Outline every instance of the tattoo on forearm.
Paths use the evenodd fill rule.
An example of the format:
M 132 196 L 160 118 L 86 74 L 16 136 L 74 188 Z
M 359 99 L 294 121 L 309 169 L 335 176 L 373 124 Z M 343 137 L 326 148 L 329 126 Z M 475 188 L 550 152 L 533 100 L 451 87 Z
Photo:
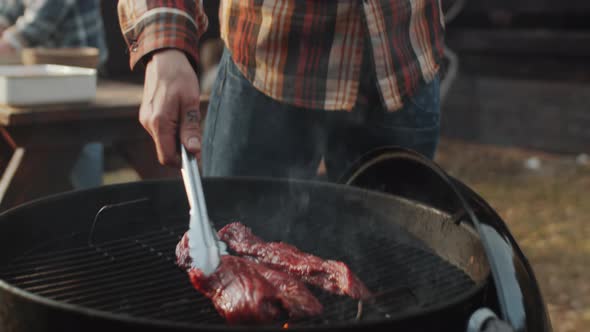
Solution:
M 199 120 L 199 115 L 198 111 L 188 111 L 186 114 L 186 121 L 189 122 L 198 122 Z

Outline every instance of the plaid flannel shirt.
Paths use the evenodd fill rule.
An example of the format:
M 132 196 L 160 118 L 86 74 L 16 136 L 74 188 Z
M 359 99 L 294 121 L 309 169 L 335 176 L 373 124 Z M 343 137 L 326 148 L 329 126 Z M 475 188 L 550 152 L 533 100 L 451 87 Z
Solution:
M 11 44 L 14 48 L 19 49 L 25 47 L 96 47 L 100 49 L 100 59 L 103 64 L 107 57 L 107 50 L 100 5 L 100 0 L 1 0 L 0 5 L 0 29 L 5 30 L 1 37 Z
M 421 85 L 431 81 L 437 73 L 442 55 L 444 24 L 440 0 L 341 0 L 337 1 L 287 0 L 222 0 L 219 12 L 221 35 L 237 66 L 247 79 L 259 90 L 276 100 L 307 108 L 331 110 L 352 110 L 357 98 L 364 43 L 370 43 L 378 87 L 386 108 L 393 111 L 403 107 L 403 97 L 413 95 Z M 119 16 L 123 34 L 130 47 L 130 63 L 132 68 L 146 55 L 163 48 L 175 48 L 185 51 L 194 62 L 198 62 L 198 38 L 206 30 L 208 22 L 201 1 L 179 0 L 119 0 Z

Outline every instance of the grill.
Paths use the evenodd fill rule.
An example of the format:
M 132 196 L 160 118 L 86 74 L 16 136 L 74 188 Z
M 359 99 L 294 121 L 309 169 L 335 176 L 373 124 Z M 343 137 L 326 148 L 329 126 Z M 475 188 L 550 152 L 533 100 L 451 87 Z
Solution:
M 231 222 L 240 221 L 265 240 L 286 242 L 314 255 L 346 262 L 376 296 L 376 302 L 360 304 L 349 298 L 330 295 L 317 289 L 312 289 L 324 306 L 324 314 L 311 320 L 289 323 L 289 328 L 299 331 L 356 330 L 441 332 L 446 331 L 464 331 L 468 320 L 490 317 L 497 323 L 507 322 L 518 331 L 551 332 L 551 326 L 533 271 L 503 221 L 483 199 L 457 180 L 450 178 L 428 160 L 410 151 L 389 148 L 366 155 L 344 179 L 349 186 L 315 182 L 259 178 L 208 178 L 203 182 L 210 216 L 218 229 Z M 23 205 L 0 214 L 0 330 L 11 332 L 113 332 L 137 330 L 149 332 L 243 331 L 242 327 L 225 325 L 209 301 L 192 288 L 185 273 L 175 266 L 174 248 L 187 227 L 188 207 L 182 181 L 162 180 L 117 185 L 57 195 Z M 255 329 L 262 331 L 280 330 L 283 322 Z M 495 319 L 488 308 L 501 313 L 501 320 Z
M 0 239 L 0 329 L 22 332 L 77 331 L 126 331 L 137 328 L 145 332 L 221 330 L 232 330 L 219 315 L 210 302 L 193 288 L 186 273 L 175 265 L 175 247 L 189 224 L 188 207 L 182 181 L 155 181 L 112 186 L 58 195 L 25 205 L 0 215 Z M 205 179 L 204 186 L 210 216 L 217 230 L 231 222 L 240 221 L 266 241 L 283 241 L 322 258 L 344 261 L 377 297 L 374 303 L 364 303 L 311 288 L 325 308 L 322 315 L 308 320 L 288 323 L 290 329 L 354 329 L 375 328 L 389 330 L 394 327 L 407 331 L 444 331 L 464 327 L 466 316 L 480 304 L 487 291 L 489 268 L 479 240 L 469 227 L 460 223 L 450 214 L 404 198 L 338 185 L 324 183 L 253 178 Z M 278 322 L 263 329 L 277 330 L 286 322 Z
M 32 293 L 58 301 L 107 312 L 137 317 L 192 324 L 225 324 L 208 300 L 192 288 L 185 273 L 175 266 L 174 248 L 186 228 L 187 216 L 166 220 L 166 226 L 153 229 L 132 237 L 80 246 L 86 235 L 80 234 L 39 247 L 16 259 L 0 274 L 0 278 L 15 286 Z M 417 243 L 402 243 L 360 233 L 358 240 L 365 244 L 362 251 L 350 252 L 339 256 L 333 254 L 339 251 L 335 243 L 328 241 L 304 244 L 305 249 L 320 256 L 341 260 L 347 263 L 376 295 L 376 303 L 360 305 L 350 298 L 332 295 L 317 289 L 312 290 L 325 307 L 324 313 L 321 317 L 289 324 L 304 326 L 327 324 L 349 320 L 379 320 L 388 319 L 416 309 L 425 309 L 444 300 L 466 292 L 474 286 L 474 282 L 465 273 Z M 262 233 L 270 226 L 262 223 L 257 227 Z M 310 226 L 308 232 L 319 231 Z

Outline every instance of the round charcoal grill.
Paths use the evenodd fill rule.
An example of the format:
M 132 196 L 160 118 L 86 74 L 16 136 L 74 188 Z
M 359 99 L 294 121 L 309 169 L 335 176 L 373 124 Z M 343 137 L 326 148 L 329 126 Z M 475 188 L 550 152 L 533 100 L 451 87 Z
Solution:
M 532 269 L 503 222 L 483 200 L 461 183 L 450 178 L 429 161 L 414 153 L 397 148 L 371 152 L 359 162 L 341 184 L 257 178 L 214 178 L 203 181 L 209 212 L 217 228 L 234 221 L 241 221 L 266 241 L 283 241 L 324 258 L 346 262 L 376 296 L 374 303 L 359 303 L 349 298 L 331 295 L 317 289 L 312 289 L 324 306 L 324 315 L 308 320 L 257 326 L 255 330 L 277 330 L 287 327 L 293 330 L 342 330 L 465 331 L 466 325 L 492 319 L 494 325 L 504 325 L 503 331 L 551 331 L 551 325 Z M 185 273 L 174 264 L 174 249 L 188 223 L 186 194 L 180 181 L 168 180 L 117 185 L 53 196 L 17 207 L 0 215 L 0 330 L 9 332 L 84 331 L 219 331 L 242 330 L 249 327 L 225 325 L 209 301 L 192 288 Z
M 104 331 L 139 327 L 144 331 L 221 329 L 236 328 L 227 326 L 208 300 L 192 288 L 185 273 L 174 265 L 174 247 L 187 227 L 188 220 L 186 196 L 180 181 L 159 181 L 118 185 L 59 195 L 24 205 L 0 216 L 0 323 L 16 331 Z M 325 307 L 324 314 L 313 319 L 289 323 L 289 329 L 326 328 L 358 328 L 392 326 L 414 320 L 416 326 L 432 325 L 437 330 L 443 330 L 451 324 L 465 325 L 465 316 L 478 306 L 490 271 L 478 238 L 469 227 L 456 223 L 452 215 L 408 199 L 341 185 L 255 178 L 220 178 L 204 180 L 210 215 L 217 228 L 237 220 L 251 227 L 256 234 L 268 241 L 284 241 L 324 258 L 341 260 L 348 264 L 376 295 L 376 302 L 360 304 L 347 297 L 330 295 L 318 289 L 312 289 Z M 281 328 L 284 322 L 278 322 L 269 329 Z M 31 312 L 42 318 L 31 319 Z

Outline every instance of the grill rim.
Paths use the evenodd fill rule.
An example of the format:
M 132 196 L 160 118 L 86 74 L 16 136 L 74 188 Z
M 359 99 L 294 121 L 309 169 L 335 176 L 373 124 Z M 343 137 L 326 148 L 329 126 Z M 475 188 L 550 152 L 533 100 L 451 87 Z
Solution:
M 110 321 L 131 324 L 140 324 L 163 329 L 170 328 L 192 331 L 206 330 L 211 331 L 252 331 L 252 326 L 242 325 L 196 324 L 165 321 L 156 319 L 137 317 L 123 314 L 104 311 L 58 301 L 35 294 L 12 285 L 0 277 L 0 291 L 8 292 L 25 300 L 32 302 L 36 305 L 43 305 L 91 318 L 98 318 Z M 426 309 L 414 308 L 399 314 L 391 314 L 389 318 L 372 321 L 358 321 L 350 320 L 339 323 L 333 323 L 322 325 L 292 326 L 289 330 L 317 331 L 336 328 L 344 330 L 366 328 L 375 328 L 384 324 L 415 319 L 419 317 L 429 317 L 436 313 L 452 307 L 457 307 L 484 293 L 488 286 L 493 283 L 490 273 L 486 278 L 480 281 L 474 280 L 474 285 L 468 290 L 459 295 L 453 296 L 451 300 L 440 301 Z M 62 200 L 88 192 L 100 190 L 116 190 L 120 188 L 127 188 L 130 184 L 144 186 L 168 184 L 172 182 L 180 182 L 179 180 L 159 179 L 109 185 L 95 188 L 65 192 L 37 199 L 9 209 L 0 214 L 0 220 L 10 219 L 10 215 L 25 209 L 33 209 L 36 205 L 49 203 L 53 201 Z M 338 184 L 291 179 L 287 180 L 258 177 L 218 177 L 216 178 L 209 178 L 207 182 L 223 181 L 229 179 L 233 180 L 283 182 L 302 184 L 310 183 L 316 186 L 324 186 L 339 189 L 342 185 Z M 407 198 L 356 187 L 346 187 L 346 189 L 366 194 L 387 197 L 394 196 L 398 199 L 415 203 L 437 212 L 442 215 L 450 217 L 449 213 Z M 262 325 L 256 326 L 256 330 L 263 331 L 276 331 L 282 329 L 277 326 Z M 0 224 L 0 228 L 4 225 Z

